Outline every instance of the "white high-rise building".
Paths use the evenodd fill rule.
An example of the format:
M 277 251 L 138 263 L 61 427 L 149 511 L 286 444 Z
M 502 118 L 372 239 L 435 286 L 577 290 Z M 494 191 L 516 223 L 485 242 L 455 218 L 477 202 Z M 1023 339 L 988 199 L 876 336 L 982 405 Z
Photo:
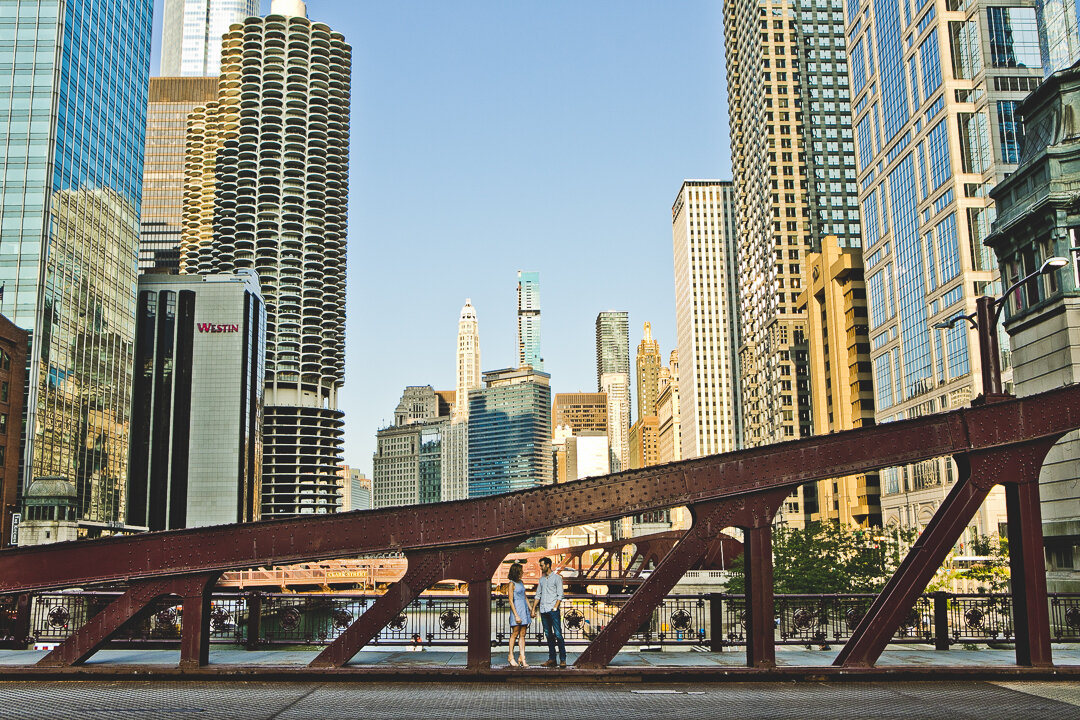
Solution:
M 460 312 L 456 360 L 456 389 L 454 406 L 450 424 L 444 431 L 442 443 L 442 471 L 441 500 L 446 501 L 468 498 L 468 438 L 469 392 L 482 387 L 481 364 L 477 316 L 469 298 Z
M 738 374 L 738 350 L 740 339 L 738 316 L 738 289 L 734 195 L 731 181 L 688 181 L 683 183 L 672 209 L 672 215 L 678 359 L 678 383 L 682 458 L 686 459 L 733 450 L 741 446 L 741 398 Z
M 162 25 L 161 76 L 215 76 L 220 74 L 222 39 L 233 23 L 242 22 L 246 17 L 259 15 L 260 0 L 165 0 Z
M 454 419 L 468 419 L 468 392 L 482 387 L 481 372 L 481 357 L 478 330 L 478 322 L 475 309 L 471 304 L 471 299 L 467 299 L 460 313 L 457 347 L 456 392 L 453 415 Z
M 342 454 L 343 413 L 337 408 L 338 393 L 344 381 L 345 302 L 351 48 L 340 33 L 303 15 L 303 3 L 275 1 L 273 13 L 264 18 L 251 17 L 232 28 L 223 41 L 221 82 L 217 101 L 195 110 L 189 117 L 185 173 L 181 271 L 208 274 L 253 268 L 259 277 L 267 309 L 262 516 L 268 518 L 337 510 L 337 470 Z

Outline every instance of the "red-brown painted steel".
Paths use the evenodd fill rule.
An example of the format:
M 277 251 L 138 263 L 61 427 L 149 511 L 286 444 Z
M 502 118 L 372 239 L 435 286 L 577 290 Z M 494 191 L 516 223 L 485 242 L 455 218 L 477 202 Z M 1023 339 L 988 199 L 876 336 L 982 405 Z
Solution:
M 94 583 L 352 556 L 362 553 L 452 546 L 526 536 L 561 527 L 604 520 L 680 505 L 689 505 L 768 490 L 791 489 L 807 481 L 847 475 L 942 456 L 1019 443 L 1080 428 L 1080 384 L 1038 395 L 812 438 L 486 498 L 442 504 L 436 513 L 427 505 L 167 532 L 0 551 L 0 594 Z
M 748 667 L 773 668 L 776 663 L 774 614 L 775 610 L 772 555 L 772 527 L 766 526 L 745 529 L 744 549 L 745 557 L 746 600 L 745 613 L 747 636 L 746 654 Z
M 956 456 L 960 477 L 884 589 L 874 602 L 834 661 L 834 665 L 848 667 L 868 667 L 874 664 L 914 604 L 961 535 L 994 485 L 1011 483 L 1024 476 L 1025 469 L 1041 467 L 1043 458 L 1060 435 L 1023 445 L 979 451 Z M 1042 598 L 1045 605 L 1045 573 L 1039 577 L 1027 577 L 1030 583 L 1042 585 Z
M 425 590 L 438 581 L 448 579 L 464 580 L 470 584 L 468 639 L 468 664 L 474 667 L 490 666 L 490 579 L 499 564 L 514 547 L 525 538 L 516 538 L 485 545 L 411 552 L 407 553 L 408 567 L 404 577 L 389 587 L 383 595 L 310 663 L 310 667 L 343 667 L 392 620 Z M 482 588 L 486 612 L 473 611 Z
M 736 501 L 701 503 L 690 508 L 694 518 L 693 526 L 685 534 L 682 540 L 663 560 L 577 659 L 574 667 L 595 668 L 607 666 L 626 642 L 648 618 L 656 607 L 692 565 L 704 555 L 708 542 L 720 534 L 725 527 L 731 526 L 737 507 Z
M 59 667 L 82 664 L 95 653 L 126 623 L 145 613 L 156 599 L 169 595 L 182 597 L 185 614 L 183 620 L 183 638 L 181 644 L 181 667 L 205 666 L 208 658 L 209 592 L 221 573 L 215 571 L 196 575 L 136 581 L 129 590 L 112 602 L 37 663 L 41 667 Z
M 1023 468 L 1017 482 L 1005 484 L 1006 495 L 1014 630 L 1017 665 L 1045 667 L 1052 665 L 1051 638 L 1046 582 L 1046 574 L 1038 477 L 1042 458 L 1038 465 Z
M 726 527 L 767 527 L 787 495 L 785 491 L 774 492 L 690 506 L 695 521 L 681 541 L 672 549 L 575 662 L 576 667 L 603 667 L 608 664 L 690 568 L 699 563 Z M 771 572 L 770 568 L 768 601 L 771 606 Z M 768 621 L 772 628 L 772 615 L 770 610 Z M 771 555 L 767 560 L 771 568 Z

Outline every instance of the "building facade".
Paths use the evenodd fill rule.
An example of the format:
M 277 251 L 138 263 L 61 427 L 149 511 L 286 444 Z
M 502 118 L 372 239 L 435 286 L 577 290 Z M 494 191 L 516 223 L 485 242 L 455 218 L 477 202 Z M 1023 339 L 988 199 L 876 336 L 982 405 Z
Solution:
M 260 0 L 164 0 L 162 29 L 161 76 L 215 76 L 220 75 L 222 38 L 229 31 L 232 24 L 241 22 L 247 17 L 260 15 Z
M 443 450 L 444 436 L 450 426 L 453 393 L 439 392 L 428 386 L 407 386 L 395 411 L 394 425 L 377 431 L 377 449 L 373 458 L 372 507 L 376 508 L 436 502 L 443 500 Z
M 635 365 L 637 394 L 637 416 L 639 420 L 647 416 L 654 416 L 657 398 L 659 393 L 660 370 L 663 363 L 661 355 L 659 342 L 652 338 L 651 329 L 651 323 L 645 322 L 643 329 L 643 337 L 638 346 Z
M 826 236 L 819 252 L 810 252 L 806 258 L 806 272 L 800 306 L 807 319 L 813 433 L 822 434 L 874 425 L 874 400 L 871 370 L 866 293 L 860 248 L 840 248 L 835 236 Z M 804 494 L 808 519 L 812 521 L 830 520 L 861 527 L 881 526 L 880 489 L 878 472 L 817 481 L 815 492 L 808 489 Z
M 104 0 L 94 3 L 23 0 L 6 3 L 0 19 L 0 45 L 0 145 L 7 148 L 0 161 L 4 193 L 0 207 L 0 283 L 5 289 L 2 311 L 18 326 L 30 331 L 29 374 L 22 475 L 23 486 L 34 476 L 64 477 L 76 487 L 78 520 L 83 532 L 96 533 L 116 526 L 123 516 L 129 422 L 139 223 L 151 39 L 152 0 Z
M 521 368 L 490 371 L 483 374 L 484 387 L 469 393 L 469 497 L 483 497 L 551 483 L 553 478 L 551 443 L 552 438 L 550 376 L 527 365 Z
M 333 512 L 336 508 L 336 471 L 342 457 L 343 415 L 337 406 L 344 375 L 345 283 L 351 50 L 341 34 L 300 14 L 284 14 L 290 4 L 302 14 L 302 3 L 273 2 L 276 13 L 232 26 L 223 42 L 219 99 L 193 112 L 189 121 L 184 190 L 183 272 L 205 274 L 251 268 L 257 271 L 267 307 L 267 336 L 262 515 L 267 518 Z
M 543 371 L 543 361 L 541 345 L 539 272 L 518 271 L 517 302 L 518 336 L 518 361 L 519 367 L 529 366 L 538 371 Z
M 982 391 L 975 331 L 962 322 L 945 329 L 935 326 L 960 314 L 973 313 L 977 296 L 998 291 L 996 262 L 983 242 L 995 213 L 989 189 L 1002 181 L 1018 162 L 1022 138 L 1017 108 L 1023 97 L 1041 81 L 1043 75 L 1034 3 L 974 1 L 940 4 L 923 1 L 907 6 L 892 2 L 849 2 L 847 8 L 852 108 L 856 142 L 859 195 L 864 233 L 863 253 L 870 312 L 870 350 L 875 392 L 875 421 L 882 423 L 965 406 Z M 883 521 L 889 526 L 923 527 L 947 493 L 957 471 L 949 459 L 935 459 L 912 466 L 884 469 L 881 478 Z M 973 525 L 978 534 L 996 534 L 1005 514 L 1000 487 L 992 493 Z
M 666 463 L 682 459 L 681 449 L 682 447 L 681 432 L 678 349 L 674 349 L 669 356 L 669 367 L 661 368 L 660 381 L 660 390 L 657 401 L 658 436 L 657 441 L 658 463 Z
M 156 531 L 260 520 L 263 386 L 265 354 L 266 312 L 255 271 L 247 270 L 234 275 L 184 276 L 162 274 L 144 275 L 140 278 L 137 314 L 127 512 L 127 524 Z
M 19 512 L 18 480 L 21 467 L 20 446 L 26 379 L 26 373 L 29 337 L 26 331 L 16 326 L 4 316 L 0 314 L 0 549 L 13 544 L 12 527 L 15 521 L 13 516 Z
M 183 189 L 186 137 L 188 114 L 196 108 L 218 98 L 218 77 L 150 77 L 141 213 L 140 217 L 139 266 L 140 273 L 155 270 L 175 273 L 179 271 L 183 210 Z
M 608 407 L 606 393 L 555 393 L 552 408 L 552 426 L 568 426 L 575 435 L 588 431 L 594 431 L 607 432 L 608 420 Z
M 1080 382 L 1080 190 L 1080 126 L 1075 109 L 1080 105 L 1080 67 L 1056 72 L 1022 103 L 1019 110 L 1024 119 L 1025 141 L 1018 170 L 997 185 L 991 193 L 999 213 L 987 241 L 998 257 L 1000 272 L 1010 286 L 1039 269 L 1051 257 L 1065 257 L 1071 262 L 1065 267 L 1037 277 L 1011 293 L 1005 305 L 1004 326 L 1011 339 L 1015 394 L 1025 396 Z M 1048 588 L 1053 592 L 1075 592 L 1080 590 L 1080 452 L 1080 432 L 1073 431 L 1057 442 L 1047 456 L 1039 478 Z
M 732 182 L 722 181 L 684 181 L 672 209 L 672 217 L 677 343 L 680 383 L 679 422 L 681 434 L 679 458 L 691 458 L 733 450 L 741 444 L 742 397 L 739 382 L 738 350 L 740 337 L 735 198 Z
M 1075 0 L 1036 0 L 1035 5 L 1040 45 L 1040 51 L 1044 74 L 1047 76 L 1056 71 L 1068 68 L 1080 59 L 1080 11 Z
M 596 346 L 598 391 L 606 395 L 608 405 L 607 414 L 608 422 L 607 429 L 610 445 L 612 473 L 629 469 L 629 432 L 631 412 L 631 404 L 628 313 L 620 311 L 605 311 L 599 313 L 596 319 Z
M 477 315 L 470 298 L 466 300 L 459 317 L 456 358 L 456 387 L 451 424 L 442 435 L 442 500 L 447 501 L 468 498 L 468 434 L 469 392 L 481 387 L 481 359 Z

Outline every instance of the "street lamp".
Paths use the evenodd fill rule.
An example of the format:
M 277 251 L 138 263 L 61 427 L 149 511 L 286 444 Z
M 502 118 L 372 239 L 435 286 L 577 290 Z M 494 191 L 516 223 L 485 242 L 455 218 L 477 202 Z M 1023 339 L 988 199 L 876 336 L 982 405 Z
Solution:
M 975 312 L 967 315 L 961 314 L 945 321 L 934 324 L 933 328 L 950 329 L 958 322 L 966 320 L 978 331 L 983 392 L 986 400 L 1002 395 L 1000 353 L 996 330 L 1005 301 L 1012 292 L 1033 278 L 1067 266 L 1070 261 L 1064 257 L 1056 256 L 1047 259 L 1039 269 L 1030 273 L 1010 286 L 1000 297 L 984 296 L 977 298 L 977 307 Z M 1080 251 L 1080 248 L 1073 248 L 1073 252 Z

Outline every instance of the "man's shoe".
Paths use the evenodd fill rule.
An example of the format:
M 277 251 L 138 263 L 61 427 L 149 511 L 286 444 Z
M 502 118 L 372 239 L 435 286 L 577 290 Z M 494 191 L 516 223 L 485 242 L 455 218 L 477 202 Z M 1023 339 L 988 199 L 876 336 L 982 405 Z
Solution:
M 562 669 L 566 669 L 567 667 L 567 663 L 564 661 L 563 661 L 559 663 L 559 668 Z
M 554 660 L 548 660 L 541 664 L 542 667 L 552 668 L 556 667 L 556 661 Z

